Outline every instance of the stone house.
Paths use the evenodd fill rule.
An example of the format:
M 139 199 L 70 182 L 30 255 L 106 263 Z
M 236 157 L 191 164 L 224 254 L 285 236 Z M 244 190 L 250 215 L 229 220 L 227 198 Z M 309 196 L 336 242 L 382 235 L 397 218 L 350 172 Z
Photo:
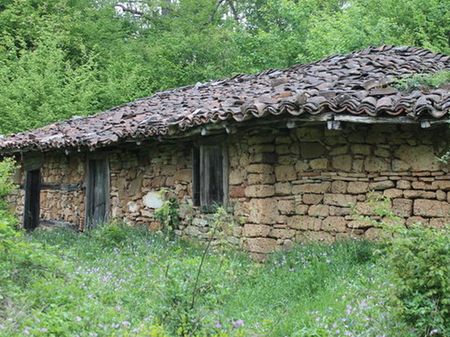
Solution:
M 394 211 L 406 225 L 419 221 L 430 226 L 441 226 L 450 221 L 450 176 L 447 165 L 437 159 L 449 149 L 449 130 L 450 92 L 448 87 L 400 91 L 393 83 L 400 78 L 414 74 L 450 70 L 450 57 L 418 48 L 383 46 L 280 70 L 268 70 L 255 75 L 239 75 L 229 79 L 209 82 L 162 92 L 90 117 L 77 117 L 38 129 L 9 136 L 0 140 L 0 155 L 14 156 L 22 166 L 16 177 L 21 189 L 10 198 L 26 229 L 32 229 L 40 225 L 64 224 L 83 229 L 111 219 L 120 219 L 131 224 L 144 224 L 156 229 L 154 212 L 163 202 L 160 191 L 167 190 L 178 199 L 181 223 L 177 231 L 178 235 L 203 238 L 208 232 L 209 205 L 224 204 L 235 219 L 234 228 L 228 233 L 230 241 L 257 256 L 302 240 L 322 240 L 327 242 L 348 237 L 377 237 L 378 231 L 372 222 L 364 221 L 355 213 L 376 216 L 367 198 L 372 195 L 389 197 Z

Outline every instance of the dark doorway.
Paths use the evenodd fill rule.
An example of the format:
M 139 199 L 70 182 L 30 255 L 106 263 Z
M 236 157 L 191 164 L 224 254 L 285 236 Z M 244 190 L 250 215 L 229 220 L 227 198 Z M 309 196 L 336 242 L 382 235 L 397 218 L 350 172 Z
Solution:
M 34 230 L 39 225 L 40 213 L 40 199 L 41 181 L 41 177 L 40 170 L 40 169 L 27 171 L 26 179 L 25 194 L 24 222 L 24 228 L 27 230 Z
M 105 159 L 97 159 L 95 160 L 89 160 L 88 165 L 87 188 L 87 196 L 86 223 L 87 227 L 93 227 L 99 224 L 104 224 L 107 220 L 109 192 L 109 172 L 108 161 Z

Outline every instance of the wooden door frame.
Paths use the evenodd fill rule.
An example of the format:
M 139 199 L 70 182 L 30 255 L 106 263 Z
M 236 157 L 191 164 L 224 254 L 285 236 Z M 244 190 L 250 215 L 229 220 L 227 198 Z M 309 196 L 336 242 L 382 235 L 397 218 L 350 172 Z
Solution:
M 97 160 L 102 160 L 106 161 L 106 176 L 107 176 L 105 189 L 106 202 L 105 213 L 105 221 L 109 221 L 110 217 L 111 201 L 110 193 L 111 187 L 110 162 L 107 153 L 99 153 L 86 156 L 85 173 L 85 186 L 86 184 L 85 192 L 85 207 L 84 224 L 84 228 L 93 228 L 89 223 L 88 214 L 89 212 L 88 207 L 91 200 L 93 191 L 91 181 L 91 176 L 90 172 L 91 168 L 90 162 Z

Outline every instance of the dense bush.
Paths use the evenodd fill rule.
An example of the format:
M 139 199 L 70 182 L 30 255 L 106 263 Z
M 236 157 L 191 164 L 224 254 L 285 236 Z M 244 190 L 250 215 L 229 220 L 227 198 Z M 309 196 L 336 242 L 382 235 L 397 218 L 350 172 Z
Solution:
M 441 229 L 429 228 L 417 225 L 405 230 L 397 231 L 394 239 L 388 243 L 387 254 L 388 269 L 393 272 L 395 283 L 395 295 L 401 308 L 403 316 L 410 325 L 415 327 L 419 336 L 450 336 L 450 226 Z

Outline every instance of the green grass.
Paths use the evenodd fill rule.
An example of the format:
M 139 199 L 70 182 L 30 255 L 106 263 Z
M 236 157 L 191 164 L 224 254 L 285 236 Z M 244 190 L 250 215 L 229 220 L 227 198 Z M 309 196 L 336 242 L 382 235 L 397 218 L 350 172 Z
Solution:
M 56 259 L 41 272 L 21 286 L 5 289 L 1 295 L 3 303 L 0 307 L 0 336 L 11 336 L 218 336 L 408 336 L 388 300 L 391 286 L 386 273 L 374 253 L 375 245 L 365 242 L 344 242 L 330 246 L 314 245 L 297 246 L 292 252 L 274 255 L 265 265 L 254 262 L 240 252 L 209 253 L 201 275 L 194 308 L 191 308 L 194 281 L 204 247 L 181 241 L 171 241 L 142 229 L 131 229 L 116 225 L 81 234 L 67 230 L 37 231 L 25 238 L 40 251 Z M 21 268 L 33 268 L 31 264 Z

